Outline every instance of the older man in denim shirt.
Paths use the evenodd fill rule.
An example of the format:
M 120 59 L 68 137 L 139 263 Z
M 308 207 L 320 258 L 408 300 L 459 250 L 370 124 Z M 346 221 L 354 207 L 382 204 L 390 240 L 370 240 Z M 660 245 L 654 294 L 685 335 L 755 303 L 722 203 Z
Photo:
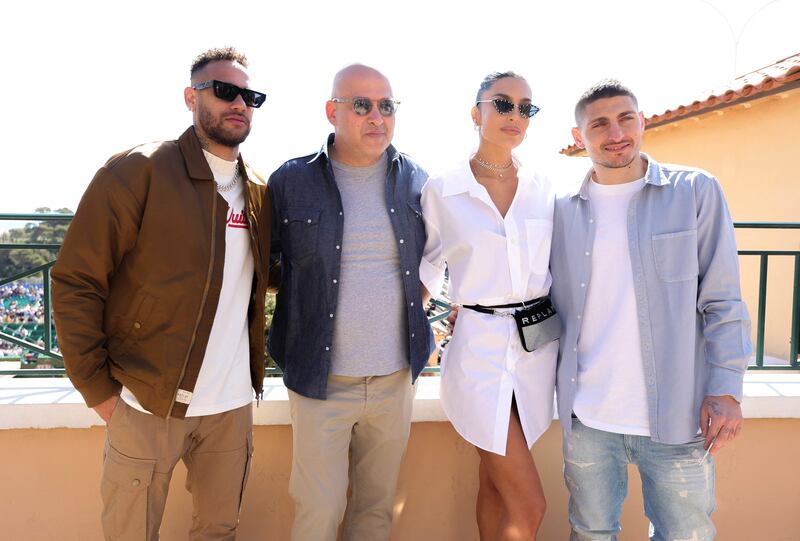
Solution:
M 741 431 L 742 380 L 751 351 L 749 318 L 740 294 L 738 263 L 733 227 L 719 182 L 704 171 L 681 166 L 662 165 L 640 151 L 645 122 L 634 95 L 617 81 L 603 81 L 585 93 L 576 107 L 575 143 L 586 150 L 593 164 L 579 191 L 556 202 L 551 263 L 553 300 L 565 324 L 557 375 L 558 409 L 564 435 L 565 479 L 570 492 L 569 515 L 573 540 L 617 540 L 621 507 L 627 491 L 627 463 L 635 464 L 641 473 L 646 514 L 651 522 L 651 539 L 708 541 L 716 534 L 710 515 L 714 509 L 714 455 Z
M 426 172 L 391 146 L 397 104 L 387 78 L 372 68 L 353 64 L 338 73 L 325 112 L 335 131 L 318 153 L 286 162 L 269 180 L 274 216 L 273 252 L 281 257 L 282 278 L 269 340 L 269 351 L 282 368 L 289 393 L 293 432 L 293 463 L 289 488 L 296 505 L 292 536 L 293 541 L 333 541 L 344 517 L 343 538 L 348 541 L 389 539 L 397 477 L 408 436 L 415 381 L 432 351 L 433 339 L 423 307 L 418 269 L 426 237 L 419 202 Z M 351 501 L 345 497 L 351 479 Z

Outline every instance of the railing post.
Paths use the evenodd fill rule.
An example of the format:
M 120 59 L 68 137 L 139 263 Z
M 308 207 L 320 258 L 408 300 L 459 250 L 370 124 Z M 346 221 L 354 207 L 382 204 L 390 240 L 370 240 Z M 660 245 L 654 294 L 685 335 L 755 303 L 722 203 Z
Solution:
M 792 303 L 792 308 L 790 348 L 790 355 L 789 359 L 791 367 L 797 369 L 800 365 L 798 362 L 798 342 L 800 338 L 800 255 L 794 255 L 794 281 Z
M 758 303 L 757 333 L 756 362 L 756 367 L 763 367 L 765 322 L 766 300 L 767 277 L 768 265 L 768 256 L 763 253 L 760 257 L 759 292 Z
M 51 327 L 52 323 L 51 318 L 51 305 L 50 282 L 50 267 L 45 267 L 42 272 L 43 274 L 43 295 L 44 327 L 44 337 L 45 349 L 48 353 L 52 351 L 52 338 Z

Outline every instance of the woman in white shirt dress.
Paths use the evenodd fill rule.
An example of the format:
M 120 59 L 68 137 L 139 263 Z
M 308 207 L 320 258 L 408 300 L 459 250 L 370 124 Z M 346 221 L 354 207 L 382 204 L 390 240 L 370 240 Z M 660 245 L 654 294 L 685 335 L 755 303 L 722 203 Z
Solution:
M 458 433 L 476 447 L 481 459 L 479 471 L 480 485 L 476 507 L 480 540 L 535 539 L 545 511 L 545 498 L 530 448 L 552 421 L 557 341 L 552 341 L 529 353 L 523 348 L 514 318 L 503 315 L 514 311 L 514 305 L 548 295 L 551 279 L 548 269 L 552 227 L 554 193 L 547 179 L 524 167 L 512 155 L 512 150 L 522 143 L 531 117 L 539 110 L 531 102 L 531 90 L 525 79 L 511 72 L 487 75 L 481 85 L 471 114 L 480 139 L 476 154 L 453 170 L 429 180 L 423 190 L 421 203 L 428 236 L 419 272 L 426 289 L 435 296 L 441 291 L 445 267 L 449 268 L 451 300 L 462 307 L 452 338 L 443 355 L 441 369 L 441 400 L 445 412 Z M 469 304 L 490 307 L 513 305 L 488 314 L 466 308 Z

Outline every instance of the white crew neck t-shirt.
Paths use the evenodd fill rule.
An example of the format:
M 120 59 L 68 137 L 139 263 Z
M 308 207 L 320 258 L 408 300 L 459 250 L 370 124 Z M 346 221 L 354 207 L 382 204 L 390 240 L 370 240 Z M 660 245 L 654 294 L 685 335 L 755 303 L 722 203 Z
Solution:
M 591 273 L 578 343 L 578 378 L 573 410 L 582 423 L 592 428 L 609 432 L 633 435 L 650 436 L 648 407 L 637 311 L 628 240 L 628 208 L 632 197 L 644 187 L 644 178 L 619 185 L 604 185 L 591 181 L 588 186 L 591 209 L 596 227 L 591 259 Z
M 186 417 L 210 415 L 232 410 L 248 404 L 254 399 L 250 374 L 248 322 L 247 315 L 254 271 L 254 263 L 250 246 L 250 237 L 245 211 L 244 181 L 240 180 L 232 190 L 218 193 L 225 199 L 228 205 L 223 277 L 219 300 L 202 364 L 194 390 L 191 394 Z M 205 155 L 216 181 L 220 185 L 226 185 L 233 179 L 238 163 L 222 159 L 204 150 Z M 123 388 L 121 398 L 132 407 L 147 412 L 127 388 Z

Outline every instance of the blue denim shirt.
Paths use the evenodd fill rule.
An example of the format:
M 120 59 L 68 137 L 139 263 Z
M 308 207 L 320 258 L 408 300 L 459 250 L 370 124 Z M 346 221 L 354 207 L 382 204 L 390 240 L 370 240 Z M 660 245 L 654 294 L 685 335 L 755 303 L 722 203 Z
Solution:
M 750 322 L 746 307 L 741 299 L 738 260 L 732 223 L 719 182 L 705 171 L 674 165 L 662 165 L 643 154 L 648 163 L 644 188 L 631 199 L 627 216 L 629 249 L 632 268 L 647 391 L 651 438 L 656 441 L 670 444 L 685 443 L 695 439 L 699 429 L 699 409 L 705 396 L 731 395 L 741 402 L 744 373 L 751 354 Z M 577 376 L 577 347 L 586 295 L 591 275 L 591 258 L 595 229 L 587 187 L 591 171 L 578 192 L 557 199 L 554 214 L 554 232 L 550 262 L 553 281 L 550 294 L 566 328 L 561 339 L 557 375 L 558 412 L 564 430 L 569 431 Z M 608 317 L 614 317 L 614 306 L 609 308 Z
M 344 220 L 343 208 L 327 150 L 335 138 L 333 133 L 318 153 L 288 161 L 270 176 L 268 186 L 273 209 L 272 255 L 281 257 L 281 282 L 268 341 L 268 351 L 284 372 L 284 382 L 289 389 L 309 398 L 325 399 L 331 362 L 331 351 L 335 321 L 329 314 L 336 314 Z M 433 350 L 434 342 L 422 302 L 419 266 L 426 239 L 420 204 L 421 189 L 427 179 L 426 171 L 390 145 L 387 150 L 388 166 L 385 195 L 391 223 L 398 245 L 408 320 L 408 339 L 412 382 L 419 375 Z M 370 305 L 370 291 L 364 291 L 363 310 L 382 310 L 381 306 Z M 382 329 L 375 329 L 375 339 L 380 340 Z

